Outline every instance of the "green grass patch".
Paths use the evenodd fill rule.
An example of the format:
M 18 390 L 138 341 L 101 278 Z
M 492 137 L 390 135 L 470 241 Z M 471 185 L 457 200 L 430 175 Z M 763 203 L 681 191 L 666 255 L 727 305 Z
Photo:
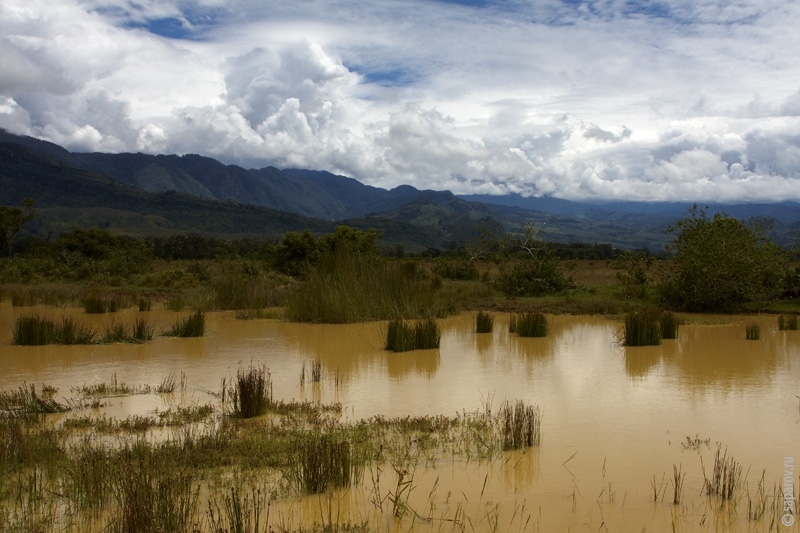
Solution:
M 760 340 L 760 325 L 757 323 L 751 323 L 746 325 L 746 340 Z
M 669 311 L 662 311 L 659 317 L 659 321 L 661 336 L 662 339 L 676 339 L 678 335 L 678 331 L 681 321 L 675 314 Z

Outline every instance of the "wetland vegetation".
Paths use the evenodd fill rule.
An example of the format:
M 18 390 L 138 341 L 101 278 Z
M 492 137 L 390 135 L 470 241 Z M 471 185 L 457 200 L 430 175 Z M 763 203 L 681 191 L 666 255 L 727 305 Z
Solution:
M 380 321 L 382 339 L 367 345 L 387 352 L 383 372 L 396 381 L 423 379 L 438 370 L 440 351 L 447 341 L 490 369 L 494 347 L 502 342 L 504 362 L 523 378 L 546 370 L 562 344 L 574 345 L 589 335 L 581 329 L 567 335 L 556 314 L 603 315 L 625 323 L 615 360 L 629 373 L 617 388 L 632 387 L 630 401 L 651 401 L 635 384 L 661 365 L 687 365 L 690 374 L 703 360 L 686 362 L 668 340 L 677 338 L 687 310 L 779 313 L 768 328 L 762 318 L 746 324 L 746 339 L 761 338 L 764 349 L 775 350 L 774 334 L 797 329 L 800 270 L 784 252 L 763 241 L 759 228 L 695 210 L 675 230 L 679 235 L 669 257 L 601 248 L 607 257 L 567 261 L 529 229 L 523 235 L 489 236 L 444 253 L 407 257 L 380 248 L 379 234 L 342 227 L 329 236 L 288 233 L 279 242 L 224 242 L 201 237 L 136 239 L 96 230 L 75 230 L 50 242 L 31 240 L 7 246 L 16 253 L 0 260 L 0 296 L 15 308 L 27 308 L 13 321 L 10 351 L 30 346 L 160 342 L 158 336 L 208 338 L 207 317 L 219 310 L 250 322 L 276 318 L 305 327 L 291 342 L 301 345 L 319 332 L 318 325 Z M 204 388 L 204 402 L 185 401 L 186 381 L 166 374 L 159 384 L 131 386 L 121 383 L 70 384 L 71 395 L 56 399 L 56 389 L 22 383 L 0 393 L 0 531 L 340 531 L 429 530 L 488 531 L 541 529 L 542 517 L 524 500 L 502 510 L 483 495 L 493 475 L 528 482 L 541 469 L 539 452 L 547 430 L 540 405 L 529 400 L 550 387 L 544 381 L 515 398 L 505 395 L 498 411 L 486 397 L 478 410 L 450 409 L 449 414 L 355 417 L 354 407 L 320 400 L 324 393 L 338 398 L 341 372 L 326 358 L 327 381 L 317 352 L 307 381 L 304 358 L 299 390 L 312 399 L 273 395 L 273 374 L 260 357 L 245 367 L 239 354 L 228 355 L 227 366 L 239 364 L 235 377 L 218 375 L 218 389 Z M 670 462 L 673 506 L 686 505 L 685 486 L 702 484 L 705 512 L 715 513 L 714 524 L 749 522 L 762 530 L 779 530 L 781 492 L 747 486 L 747 471 L 718 447 L 711 472 Z M 711 256 L 732 282 L 711 293 L 717 278 L 703 278 L 702 253 L 729 235 L 760 259 L 756 268 L 744 267 L 718 249 Z M 117 399 L 134 394 L 144 397 L 179 397 L 183 400 L 144 413 L 109 415 Z M 477 489 L 457 495 L 437 493 L 441 469 L 450 464 L 453 479 L 479 464 Z M 602 467 L 599 495 L 590 505 L 601 513 L 600 525 L 624 498 L 607 479 L 605 458 L 583 469 Z M 442 318 L 468 312 L 467 342 L 442 331 Z M 87 315 L 105 315 L 102 331 L 85 325 L 65 308 L 79 308 Z M 344 490 L 363 495 L 368 509 L 341 511 Z M 145 318 L 156 309 L 178 313 L 166 330 Z M 573 512 L 587 497 L 571 476 Z M 565 472 L 584 457 L 572 451 L 558 461 Z M 655 503 L 663 500 L 669 481 L 652 482 Z M 700 453 L 710 442 L 696 437 L 688 451 Z M 734 503 L 748 500 L 748 517 L 741 519 Z M 314 512 L 292 507 L 316 497 Z M 458 382 L 460 366 L 449 366 L 450 382 Z M 589 355 L 562 374 L 593 363 Z M 790 352 L 779 364 L 790 368 L 797 354 Z M 737 381 L 723 373 L 722 391 Z M 572 397 L 559 396 L 568 415 Z M 297 372 L 279 377 L 296 385 Z M 568 389 L 560 373 L 548 377 Z M 411 399 L 401 395 L 390 400 L 399 405 Z M 117 318 L 139 312 L 132 322 Z

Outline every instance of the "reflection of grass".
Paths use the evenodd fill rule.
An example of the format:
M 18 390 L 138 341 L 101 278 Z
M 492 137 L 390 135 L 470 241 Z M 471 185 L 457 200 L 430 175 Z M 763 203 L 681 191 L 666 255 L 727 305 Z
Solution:
M 757 323 L 751 323 L 746 325 L 746 340 L 760 340 L 760 325 Z
M 790 315 L 785 315 L 781 314 L 778 319 L 778 330 L 798 330 L 798 315 L 794 314 Z

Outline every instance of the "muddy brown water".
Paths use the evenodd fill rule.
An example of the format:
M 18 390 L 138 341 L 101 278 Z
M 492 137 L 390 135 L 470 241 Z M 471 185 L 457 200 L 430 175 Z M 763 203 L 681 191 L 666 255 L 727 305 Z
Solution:
M 718 442 L 748 471 L 748 488 L 753 495 L 763 471 L 768 497 L 776 486 L 796 491 L 800 481 L 800 331 L 778 331 L 776 316 L 694 317 L 712 325 L 682 325 L 677 340 L 665 340 L 660 347 L 623 348 L 615 342 L 621 323 L 601 317 L 551 316 L 548 338 L 524 339 L 508 333 L 508 315 L 496 314 L 493 334 L 474 334 L 474 316 L 467 314 L 442 320 L 441 349 L 396 354 L 382 350 L 385 322 L 344 325 L 295 324 L 277 320 L 239 321 L 229 313 L 208 313 L 206 337 L 195 339 L 158 338 L 143 345 L 109 345 L 22 347 L 9 345 L 15 318 L 33 311 L 54 316 L 72 315 L 99 330 L 113 320 L 129 323 L 141 316 L 155 323 L 157 331 L 165 330 L 180 314 L 161 310 L 139 313 L 132 309 L 109 315 L 85 315 L 78 309 L 12 308 L 6 301 L 0 307 L 0 390 L 14 389 L 24 382 L 56 386 L 60 397 L 70 397 L 70 387 L 118 380 L 132 386 L 159 384 L 170 373 L 187 376 L 186 403 L 206 403 L 241 366 L 264 363 L 271 371 L 275 398 L 342 402 L 344 420 L 374 416 L 449 415 L 482 409 L 488 401 L 497 409 L 504 400 L 523 399 L 544 409 L 541 447 L 507 454 L 493 461 L 444 461 L 416 467 L 409 505 L 414 512 L 399 520 L 392 518 L 391 504 L 374 497 L 394 489 L 391 465 L 382 465 L 382 479 L 368 474 L 361 486 L 327 495 L 292 499 L 274 506 L 271 517 L 285 525 L 325 521 L 330 515 L 342 522 L 368 520 L 377 530 L 398 531 L 662 531 L 769 530 L 768 522 L 748 523 L 746 495 L 734 509 L 721 507 L 703 493 L 703 464 L 710 475 Z M 164 400 L 154 394 L 113 399 L 106 412 L 118 418 L 164 408 Z M 672 505 L 672 465 L 679 465 L 686 474 L 682 504 Z M 763 338 L 757 342 L 745 340 L 745 324 L 758 320 Z M 322 362 L 323 376 L 319 384 L 309 383 L 310 365 L 314 360 Z M 654 503 L 651 482 L 664 479 L 666 497 Z M 687 437 L 711 440 L 694 451 L 683 449 Z M 792 460 L 791 487 L 784 483 L 785 464 Z M 799 531 L 797 523 L 781 531 Z M 299 380 L 304 364 L 307 382 Z

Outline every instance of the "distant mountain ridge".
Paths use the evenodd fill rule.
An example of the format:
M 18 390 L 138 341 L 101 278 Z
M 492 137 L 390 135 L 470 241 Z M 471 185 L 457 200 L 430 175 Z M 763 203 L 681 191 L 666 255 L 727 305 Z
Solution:
M 624 248 L 648 248 L 659 251 L 672 238 L 663 231 L 686 213 L 689 203 L 650 203 L 634 202 L 586 203 L 546 197 L 468 195 L 459 197 L 448 191 L 420 190 L 405 184 L 390 190 L 366 185 L 354 179 L 319 170 L 266 168 L 249 170 L 195 154 L 172 155 L 72 153 L 53 143 L 0 131 L 0 143 L 27 147 L 30 166 L 38 166 L 44 189 L 60 187 L 56 175 L 102 183 L 95 192 L 106 191 L 100 197 L 81 184 L 73 188 L 85 192 L 83 201 L 69 191 L 62 195 L 42 189 L 38 194 L 50 198 L 52 208 L 134 211 L 141 216 L 158 217 L 146 204 L 181 198 L 186 210 L 195 210 L 196 231 L 260 234 L 307 229 L 319 233 L 339 222 L 359 227 L 385 229 L 387 244 L 409 244 L 409 251 L 433 247 L 450 247 L 474 239 L 483 232 L 519 231 L 522 225 L 530 222 L 541 228 L 545 239 L 565 243 L 572 242 L 605 243 Z M 773 239 L 782 245 L 792 244 L 800 233 L 800 203 L 786 202 L 776 204 L 709 205 L 710 212 L 722 211 L 741 218 L 766 217 L 774 221 Z M 229 220 L 220 227 L 202 219 L 231 213 L 219 207 L 235 205 L 263 208 L 266 219 L 281 220 L 268 231 L 256 230 L 258 215 L 245 225 Z M 12 172 L 12 162 L 3 162 L 2 177 L 11 189 L 26 189 L 22 168 Z M 191 225 L 163 221 L 157 226 L 165 231 L 191 231 Z M 18 204 L 19 200 L 7 190 L 0 194 L 0 204 Z M 79 219 L 85 224 L 104 220 L 96 213 L 89 217 L 85 211 Z M 62 210 L 59 228 L 69 223 L 69 216 Z M 116 191 L 114 206 L 107 205 L 112 191 Z M 139 224 L 137 231 L 147 231 L 150 226 Z M 128 187 L 121 197 L 119 186 Z

